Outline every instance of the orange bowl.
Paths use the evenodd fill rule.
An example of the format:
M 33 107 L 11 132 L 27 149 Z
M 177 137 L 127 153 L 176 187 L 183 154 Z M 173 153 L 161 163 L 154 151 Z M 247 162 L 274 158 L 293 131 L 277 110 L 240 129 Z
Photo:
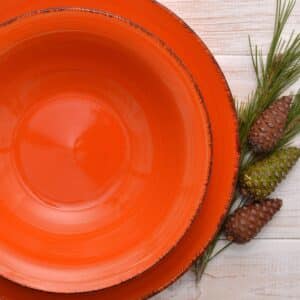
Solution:
M 112 286 L 136 276 L 155 264 L 175 246 L 190 225 L 205 194 L 210 170 L 211 152 L 209 123 L 199 90 L 190 73 L 178 56 L 160 39 L 140 26 L 125 18 L 102 11 L 87 9 L 64 8 L 37 11 L 7 21 L 0 29 L 0 120 L 2 131 L 0 137 L 0 220 L 0 274 L 18 283 L 45 291 L 66 293 L 91 291 Z

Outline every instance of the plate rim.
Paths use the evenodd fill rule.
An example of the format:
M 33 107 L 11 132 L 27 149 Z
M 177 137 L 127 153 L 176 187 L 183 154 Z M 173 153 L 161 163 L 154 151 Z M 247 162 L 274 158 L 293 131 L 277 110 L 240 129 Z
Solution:
M 148 299 L 160 293 L 169 287 L 182 277 L 193 265 L 203 254 L 209 247 L 212 242 L 218 234 L 226 217 L 227 213 L 230 208 L 233 196 L 234 197 L 236 185 L 238 181 L 238 175 L 240 155 L 240 144 L 238 126 L 238 114 L 236 110 L 235 105 L 234 99 L 228 82 L 225 75 L 215 57 L 202 38 L 181 18 L 177 14 L 157 0 L 147 0 L 152 2 L 153 5 L 155 5 L 163 10 L 178 22 L 182 24 L 183 27 L 190 32 L 193 38 L 198 41 L 211 59 L 223 81 L 231 107 L 231 110 L 233 114 L 235 121 L 236 133 L 235 131 L 236 147 L 236 163 L 235 172 L 232 183 L 231 192 L 226 202 L 225 209 L 220 217 L 214 234 L 211 238 L 206 244 L 198 253 L 191 262 L 187 265 L 185 269 L 181 270 L 176 277 L 165 285 L 153 290 L 152 292 L 146 295 L 141 299 Z

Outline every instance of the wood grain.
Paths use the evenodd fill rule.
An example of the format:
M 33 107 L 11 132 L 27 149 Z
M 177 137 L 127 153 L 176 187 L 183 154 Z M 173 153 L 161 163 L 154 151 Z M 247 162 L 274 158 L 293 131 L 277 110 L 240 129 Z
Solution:
M 266 50 L 268 46 L 273 30 L 275 8 L 276 0 L 161 0 L 160 2 L 170 8 L 189 24 L 204 40 L 215 55 L 249 55 L 248 40 L 248 35 L 251 34 L 255 41 L 259 44 Z M 298 2 L 287 27 L 287 33 L 298 26 L 300 21 L 300 6 Z
M 300 299 L 300 186 L 299 182 L 300 174 L 300 162 L 292 171 L 272 196 L 284 198 L 284 206 L 280 212 L 258 236 L 256 240 L 244 246 L 232 246 L 215 259 L 209 266 L 200 284 L 195 285 L 194 274 L 190 271 L 168 289 L 152 299 L 155 300 L 216 300 L 220 299 L 243 300 L 273 300 Z M 227 79 L 233 94 L 240 101 L 244 101 L 249 93 L 255 88 L 255 80 L 249 55 L 248 34 L 250 34 L 266 53 L 272 34 L 276 0 L 160 0 L 160 2 L 170 8 L 188 23 L 203 39 L 215 56 Z M 295 9 L 286 31 L 285 36 L 293 29 L 300 33 L 300 0 L 297 0 Z M 294 92 L 300 89 L 300 81 L 287 91 Z M 300 146 L 300 137 L 295 140 L 296 145 Z M 220 248 L 224 242 L 220 242 Z
M 246 100 L 249 94 L 255 87 L 255 75 L 254 75 L 250 56 L 242 56 L 220 55 L 214 56 L 222 69 L 228 82 L 234 97 L 241 101 Z M 288 89 L 288 93 L 297 91 L 299 88 L 299 83 L 295 84 L 295 85 Z
M 195 284 L 193 273 L 191 271 L 184 276 L 169 289 L 156 296 L 153 300 L 222 300 L 264 300 L 268 299 L 275 300 L 295 300 L 300 299 L 300 291 L 299 287 L 300 277 L 300 241 L 296 240 L 283 241 L 272 240 L 268 241 L 258 241 L 242 246 L 235 245 L 230 248 L 220 256 L 215 259 L 208 267 L 206 272 L 203 277 L 200 285 Z

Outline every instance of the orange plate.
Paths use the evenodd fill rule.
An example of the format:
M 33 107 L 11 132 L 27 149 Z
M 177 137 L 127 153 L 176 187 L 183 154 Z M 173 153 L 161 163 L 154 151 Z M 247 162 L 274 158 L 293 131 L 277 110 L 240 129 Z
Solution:
M 110 300 L 119 299 L 130 300 L 144 298 L 163 289 L 184 273 L 198 255 L 202 253 L 214 236 L 229 205 L 232 194 L 237 172 L 239 155 L 238 146 L 237 126 L 234 108 L 229 90 L 224 78 L 213 57 L 200 39 L 192 32 L 190 28 L 172 13 L 154 1 L 148 0 L 132 0 L 128 1 L 120 0 L 30 0 L 26 1 L 12 0 L 1 3 L 0 19 L 4 20 L 16 15 L 32 10 L 49 6 L 80 6 L 93 7 L 106 10 L 126 17 L 140 24 L 159 36 L 173 48 L 192 72 L 200 88 L 205 101 L 212 124 L 214 151 L 211 179 L 206 197 L 201 210 L 194 222 L 180 243 L 158 264 L 138 277 L 118 286 L 98 292 L 74 295 L 62 295 L 39 292 L 19 286 L 5 279 L 0 280 L 0 295 L 7 300 Z
M 123 17 L 93 9 L 66 8 L 37 11 L 15 18 L 0 26 L 0 122 L 2 130 L 0 140 L 0 175 L 2 179 L 0 186 L 0 274 L 18 283 L 45 291 L 70 293 L 92 291 L 116 285 L 141 273 L 159 261 L 183 236 L 195 216 L 206 189 L 209 175 L 211 150 L 209 124 L 205 108 L 194 80 L 179 58 L 164 42 L 140 26 Z

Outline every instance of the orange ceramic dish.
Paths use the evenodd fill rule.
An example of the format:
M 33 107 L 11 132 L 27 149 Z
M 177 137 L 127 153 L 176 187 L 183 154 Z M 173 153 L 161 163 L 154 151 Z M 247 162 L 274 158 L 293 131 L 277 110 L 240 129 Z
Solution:
M 97 292 L 74 295 L 68 295 L 44 293 L 19 286 L 5 279 L 0 279 L 0 295 L 7 300 L 116 300 L 129 300 L 142 299 L 163 289 L 184 273 L 198 255 L 201 255 L 215 234 L 229 205 L 232 194 L 236 176 L 239 156 L 238 151 L 237 126 L 234 108 L 229 90 L 224 78 L 213 57 L 200 39 L 193 33 L 189 27 L 173 14 L 156 2 L 151 0 L 132 0 L 128 1 L 120 0 L 29 0 L 25 1 L 17 0 L 11 0 L 0 4 L 0 21 L 5 20 L 28 11 L 53 6 L 83 6 L 103 9 L 126 17 L 143 26 L 162 38 L 180 56 L 191 71 L 200 88 L 206 104 L 211 122 L 214 146 L 212 172 L 207 195 L 203 203 L 201 211 L 184 237 L 170 253 L 156 265 L 136 278 L 118 286 Z
M 0 28 L 0 122 L 1 126 L 0 147 L 0 200 L 0 274 L 23 285 L 51 292 L 83 292 L 106 288 L 118 284 L 143 272 L 161 259 L 181 238 L 191 223 L 204 196 L 209 176 L 211 151 L 209 125 L 205 108 L 194 80 L 180 59 L 165 43 L 142 27 L 123 17 L 93 9 L 66 8 L 37 11 L 10 20 Z

